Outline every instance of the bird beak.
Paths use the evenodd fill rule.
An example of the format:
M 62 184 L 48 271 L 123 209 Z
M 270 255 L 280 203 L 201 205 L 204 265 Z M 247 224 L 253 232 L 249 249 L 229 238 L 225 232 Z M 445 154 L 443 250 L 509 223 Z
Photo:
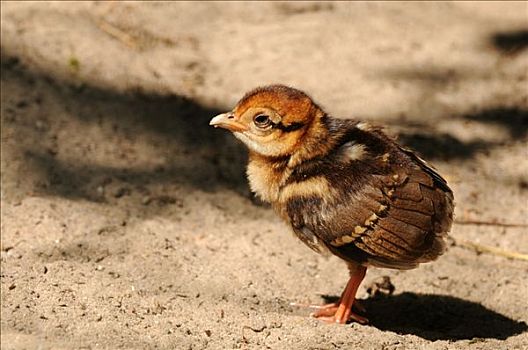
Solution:
M 248 127 L 234 119 L 234 115 L 230 112 L 228 113 L 224 113 L 216 116 L 210 121 L 209 125 L 216 127 L 220 127 L 235 132 L 240 132 L 247 131 Z

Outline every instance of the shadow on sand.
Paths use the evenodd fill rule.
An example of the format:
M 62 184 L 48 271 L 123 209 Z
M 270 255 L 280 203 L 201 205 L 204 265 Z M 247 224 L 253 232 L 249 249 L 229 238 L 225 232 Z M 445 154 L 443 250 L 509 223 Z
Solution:
M 430 295 L 410 293 L 403 293 L 397 295 L 376 297 L 365 300 L 362 304 L 366 307 L 371 326 L 384 330 L 392 331 L 401 334 L 412 334 L 430 340 L 458 340 L 480 338 L 490 338 L 503 340 L 511 336 L 519 334 L 528 330 L 527 324 L 513 320 L 501 314 L 486 308 L 480 304 L 449 296 L 439 295 Z
M 69 161 L 56 155 L 72 152 L 70 150 L 49 148 L 47 140 L 56 138 L 57 130 L 51 130 L 43 135 L 24 127 L 22 123 L 30 123 L 29 106 L 41 103 L 32 100 L 30 96 L 7 107 L 7 123 L 12 113 L 16 130 L 15 137 L 25 141 L 18 143 L 28 163 L 41 178 L 42 185 L 35 192 L 56 196 L 100 202 L 107 200 L 93 189 L 111 182 L 137 191 L 152 184 L 167 184 L 176 183 L 212 192 L 225 187 L 244 195 L 249 193 L 245 176 L 246 150 L 237 140 L 223 130 L 216 130 L 208 125 L 209 120 L 223 110 L 201 104 L 185 97 L 174 95 L 167 96 L 149 95 L 140 93 L 111 91 L 87 84 L 77 87 L 67 82 L 57 81 L 46 72 L 34 72 L 19 64 L 17 58 L 2 58 L 2 80 L 20 88 L 31 90 L 36 81 L 42 81 L 54 101 L 60 101 L 66 117 L 89 128 L 94 126 L 100 129 L 110 143 L 114 142 L 115 154 L 121 154 L 121 158 L 128 161 L 132 166 L 101 164 L 92 160 L 104 151 L 89 145 L 93 142 L 83 128 L 68 131 L 80 134 L 78 147 L 88 156 Z M 156 149 L 166 161 L 158 166 L 147 168 L 135 167 L 134 149 L 136 145 Z M 1 98 L 7 102 L 10 98 L 9 91 L 3 91 Z

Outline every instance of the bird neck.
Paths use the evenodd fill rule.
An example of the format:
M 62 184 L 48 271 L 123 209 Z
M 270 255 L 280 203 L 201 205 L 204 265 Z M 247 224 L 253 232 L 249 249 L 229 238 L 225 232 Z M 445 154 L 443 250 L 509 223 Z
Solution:
M 294 152 L 290 156 L 287 164 L 289 168 L 294 168 L 302 163 L 315 158 L 321 157 L 329 153 L 336 145 L 336 143 L 340 135 L 331 132 L 329 125 L 329 121 L 334 119 L 326 115 L 323 111 L 319 111 L 305 132 L 299 140 Z
M 285 181 L 291 172 L 287 170 L 287 165 L 289 160 L 289 156 L 279 157 L 269 157 L 263 156 L 255 152 L 250 152 L 249 157 L 249 162 L 247 168 L 247 172 L 250 188 L 255 193 L 265 202 L 273 202 L 277 200 L 281 184 Z

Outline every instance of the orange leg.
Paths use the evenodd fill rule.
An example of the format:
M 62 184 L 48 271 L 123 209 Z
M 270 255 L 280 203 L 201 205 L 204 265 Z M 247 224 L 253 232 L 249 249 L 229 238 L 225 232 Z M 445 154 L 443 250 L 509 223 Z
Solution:
M 366 267 L 358 265 L 349 265 L 350 273 L 350 278 L 342 294 L 340 299 L 337 303 L 333 303 L 321 306 L 317 311 L 312 314 L 315 317 L 323 321 L 331 323 L 336 323 L 345 324 L 350 318 L 362 324 L 368 323 L 368 319 L 352 312 L 352 307 L 355 306 L 360 311 L 365 309 L 361 306 L 357 304 L 355 297 L 359 286 L 366 274 Z

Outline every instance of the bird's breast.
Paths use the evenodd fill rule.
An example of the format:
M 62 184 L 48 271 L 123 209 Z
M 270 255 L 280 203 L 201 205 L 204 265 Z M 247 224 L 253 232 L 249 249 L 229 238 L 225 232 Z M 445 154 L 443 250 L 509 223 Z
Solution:
M 264 201 L 272 203 L 277 202 L 279 197 L 280 186 L 287 174 L 285 167 L 282 167 L 276 164 L 257 157 L 251 157 L 247 167 L 247 174 L 249 183 L 251 190 L 255 193 Z

